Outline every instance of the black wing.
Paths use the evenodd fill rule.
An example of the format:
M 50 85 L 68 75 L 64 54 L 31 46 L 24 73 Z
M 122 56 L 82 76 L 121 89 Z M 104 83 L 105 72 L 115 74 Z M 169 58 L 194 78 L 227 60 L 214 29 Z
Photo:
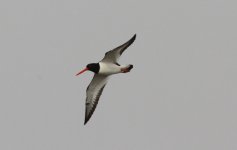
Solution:
M 87 88 L 86 94 L 87 92 L 86 105 L 85 120 L 84 124 L 86 124 L 88 122 L 92 115 L 98 103 L 100 97 L 107 82 L 108 78 L 107 76 L 95 74 L 91 82 Z
M 103 59 L 100 61 L 104 62 L 117 63 L 117 62 L 119 58 L 126 49 L 127 48 L 134 42 L 136 38 L 136 33 L 130 40 L 118 47 L 105 53 L 105 55 Z

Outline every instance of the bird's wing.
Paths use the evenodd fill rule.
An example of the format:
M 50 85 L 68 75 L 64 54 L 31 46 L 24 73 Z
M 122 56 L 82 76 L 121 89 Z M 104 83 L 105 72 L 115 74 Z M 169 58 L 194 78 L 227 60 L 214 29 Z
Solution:
M 127 48 L 133 43 L 136 38 L 136 33 L 130 40 L 118 47 L 105 53 L 105 55 L 103 59 L 100 61 L 103 62 L 117 63 L 117 62 L 119 58 L 122 54 L 126 48 Z
M 87 88 L 86 94 L 87 96 L 86 101 L 86 105 L 85 120 L 84 124 L 86 124 L 91 117 L 98 103 L 99 99 L 106 84 L 108 79 L 108 76 L 101 75 L 95 74 L 91 82 Z

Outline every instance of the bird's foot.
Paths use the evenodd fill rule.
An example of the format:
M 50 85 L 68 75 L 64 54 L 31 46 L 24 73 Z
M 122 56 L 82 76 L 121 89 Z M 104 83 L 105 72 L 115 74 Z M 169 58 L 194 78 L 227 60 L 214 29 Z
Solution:
M 130 72 L 130 71 L 133 67 L 133 65 L 129 65 L 129 66 L 125 68 L 121 68 L 121 72 L 124 73 Z

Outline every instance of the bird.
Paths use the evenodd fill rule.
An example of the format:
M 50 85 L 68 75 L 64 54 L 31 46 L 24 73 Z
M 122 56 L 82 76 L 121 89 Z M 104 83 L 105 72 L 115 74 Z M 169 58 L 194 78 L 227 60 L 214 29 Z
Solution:
M 92 63 L 88 64 L 85 68 L 78 73 L 77 72 L 76 76 L 80 75 L 86 71 L 90 71 L 94 73 L 93 79 L 91 81 L 86 90 L 85 116 L 84 125 L 89 121 L 97 106 L 100 97 L 103 91 L 103 90 L 107 83 L 110 76 L 115 74 L 122 73 L 126 73 L 130 72 L 133 67 L 133 65 L 132 64 L 124 65 L 119 65 L 118 61 L 123 52 L 134 42 L 136 38 L 136 34 L 134 34 L 133 37 L 123 44 L 105 53 L 105 55 L 103 59 L 97 63 Z

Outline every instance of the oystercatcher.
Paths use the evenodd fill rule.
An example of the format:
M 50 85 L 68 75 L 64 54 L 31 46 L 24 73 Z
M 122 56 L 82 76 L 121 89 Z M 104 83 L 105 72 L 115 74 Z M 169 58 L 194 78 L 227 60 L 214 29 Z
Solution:
M 123 52 L 133 43 L 136 38 L 136 33 L 132 38 L 125 43 L 118 47 L 105 53 L 105 55 L 103 59 L 97 63 L 91 63 L 87 65 L 84 69 L 77 74 L 75 75 L 79 75 L 88 70 L 94 72 L 94 76 L 92 80 L 87 88 L 86 93 L 86 103 L 85 118 L 84 125 L 88 122 L 92 115 L 98 103 L 99 99 L 106 84 L 109 76 L 114 74 L 121 73 L 125 73 L 130 72 L 133 67 L 134 66 L 130 64 L 128 65 L 119 65 L 118 61 Z

